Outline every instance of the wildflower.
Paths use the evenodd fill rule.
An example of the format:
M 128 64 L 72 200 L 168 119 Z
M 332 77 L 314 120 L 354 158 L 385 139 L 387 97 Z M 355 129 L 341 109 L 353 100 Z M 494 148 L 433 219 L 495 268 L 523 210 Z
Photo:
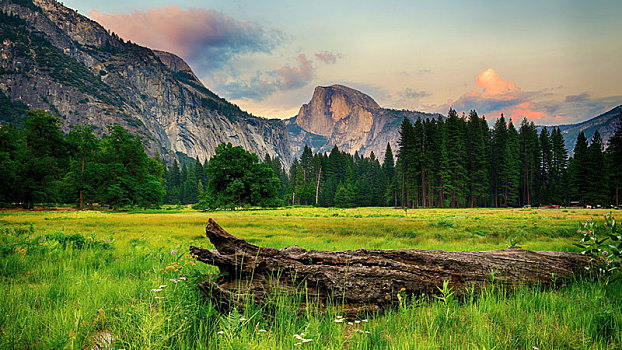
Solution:
M 174 248 L 171 252 L 171 255 L 175 255 L 177 253 L 175 249 Z
M 81 283 L 79 282 L 74 283 L 77 285 L 78 285 Z
M 359 320 L 356 320 L 353 322 L 357 324 L 360 323 L 362 322 Z
M 241 322 L 248 320 L 247 319 L 243 317 L 242 317 L 238 320 Z
M 364 320 L 360 320 L 363 322 L 368 322 L 368 319 L 362 319 Z
M 221 335 L 224 334 L 224 331 L 219 331 L 215 334 Z
M 160 292 L 163 290 L 161 288 L 157 288 L 155 289 L 151 289 L 151 292 Z
M 174 279 L 169 279 L 169 281 L 175 284 L 177 284 L 179 281 L 180 280 Z
M 260 329 L 256 332 L 261 333 L 265 333 L 268 332 L 264 329 Z
M 353 322 L 348 322 L 348 325 L 353 325 Z
M 607 251 L 603 251 L 602 255 L 605 256 L 609 255 L 608 254 L 608 252 Z
M 154 299 L 161 300 L 165 298 L 163 297 L 161 297 L 157 296 L 153 298 L 156 298 Z
M 187 280 L 187 278 L 182 276 L 183 277 L 179 277 L 180 280 L 185 280 L 183 281 Z
M 345 319 L 341 316 L 336 316 L 336 319 L 333 321 L 336 323 L 343 323 Z
M 167 285 L 160 285 L 158 288 L 162 289 L 167 287 Z

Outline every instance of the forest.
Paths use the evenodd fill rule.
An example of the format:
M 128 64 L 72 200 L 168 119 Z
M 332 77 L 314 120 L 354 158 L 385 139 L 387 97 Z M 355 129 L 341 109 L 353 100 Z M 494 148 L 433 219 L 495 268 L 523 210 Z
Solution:
M 291 205 L 311 205 L 325 207 L 391 206 L 412 208 L 419 207 L 455 208 L 460 207 L 506 207 L 559 205 L 602 206 L 619 205 L 620 180 L 622 176 L 622 129 L 620 125 L 606 146 L 597 130 L 590 141 L 580 132 L 572 158 L 565 146 L 562 132 L 557 128 L 538 127 L 524 118 L 517 129 L 512 120 L 506 120 L 502 114 L 490 129 L 486 119 L 473 111 L 461 116 L 451 108 L 446 118 L 418 120 L 413 124 L 406 118 L 401 125 L 399 147 L 395 152 L 388 143 L 383 161 L 372 153 L 365 157 L 342 152 L 335 146 L 330 153 L 314 154 L 306 145 L 300 158 L 294 161 L 289 171 L 283 167 L 280 161 L 267 155 L 263 160 L 280 180 L 278 194 L 284 203 Z M 203 165 L 197 160 L 180 166 L 174 162 L 165 173 L 167 188 L 165 203 L 196 204 L 209 180 L 206 161 Z
M 73 203 L 79 208 L 95 203 L 117 208 L 128 206 L 148 207 L 163 204 L 198 204 L 199 209 L 231 208 L 256 206 L 309 205 L 324 207 L 351 207 L 384 206 L 411 208 L 505 207 L 566 205 L 604 207 L 619 205 L 620 182 L 622 178 L 622 125 L 618 129 L 606 145 L 597 130 L 590 141 L 580 132 L 571 158 L 559 128 L 540 128 L 525 119 L 517 127 L 501 115 L 490 128 L 488 122 L 474 111 L 461 115 L 451 108 L 445 118 L 418 120 L 413 124 L 407 118 L 401 123 L 398 149 L 393 150 L 388 143 L 382 162 L 373 152 L 366 156 L 342 152 L 336 146 L 328 153 L 314 153 L 307 145 L 289 169 L 284 168 L 280 160 L 266 155 L 263 160 L 239 147 L 221 144 L 212 159 L 202 162 L 188 158 L 180 165 L 175 161 L 166 168 L 161 159 L 147 157 L 139 136 L 133 135 L 118 125 L 112 125 L 100 139 L 91 127 L 78 127 L 63 135 L 58 116 L 42 111 L 31 111 L 22 126 L 5 125 L 0 127 L 0 203 L 31 208 L 37 203 Z

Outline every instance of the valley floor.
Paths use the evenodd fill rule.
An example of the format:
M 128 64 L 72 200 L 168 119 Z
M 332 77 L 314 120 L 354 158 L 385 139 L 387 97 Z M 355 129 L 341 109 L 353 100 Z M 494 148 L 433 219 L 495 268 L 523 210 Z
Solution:
M 295 313 L 295 298 L 280 297 L 264 308 L 248 301 L 245 310 L 220 315 L 194 286 L 202 276 L 219 272 L 215 268 L 195 263 L 187 254 L 190 244 L 211 248 L 203 229 L 210 216 L 230 233 L 261 246 L 279 248 L 296 245 L 306 249 L 333 250 L 368 248 L 413 248 L 476 251 L 518 245 L 526 249 L 579 251 L 573 244 L 579 240 L 576 230 L 582 221 L 602 218 L 606 210 L 562 209 L 427 209 L 357 208 L 353 209 L 291 208 L 202 213 L 188 209 L 165 208 L 157 211 L 114 212 L 79 211 L 0 211 L 0 307 L 0 348 L 85 348 L 111 341 L 115 348 L 134 349 L 159 348 L 262 349 L 300 348 L 333 349 L 605 349 L 622 347 L 622 282 L 569 281 L 562 289 L 522 288 L 511 293 L 493 287 L 466 299 L 443 302 L 427 296 L 413 296 L 400 307 L 381 315 L 368 315 L 365 323 L 335 322 L 340 308 L 331 308 L 325 314 Z M 294 335 L 303 333 L 303 338 L 313 340 L 302 344 Z

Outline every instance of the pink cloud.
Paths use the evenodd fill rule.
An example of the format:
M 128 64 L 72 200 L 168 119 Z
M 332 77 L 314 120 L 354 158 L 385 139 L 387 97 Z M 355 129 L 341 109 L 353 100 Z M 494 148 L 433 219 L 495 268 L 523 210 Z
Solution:
M 523 92 L 515 83 L 502 78 L 494 69 L 490 68 L 476 76 L 475 81 L 477 90 L 470 91 L 461 96 L 458 100 L 449 104 L 457 110 L 466 111 L 473 109 L 477 110 L 481 114 L 485 114 L 495 118 L 499 117 L 503 113 L 505 117 L 516 121 L 523 118 L 534 120 L 541 120 L 549 118 L 549 114 L 539 109 L 533 99 L 543 95 L 538 92 Z
M 172 5 L 164 8 L 151 8 L 145 11 L 136 11 L 130 14 L 108 13 L 101 13 L 95 10 L 89 12 L 89 17 L 125 39 L 147 47 L 171 52 L 191 60 L 201 60 L 209 68 L 224 62 L 236 55 L 257 52 L 269 52 L 280 39 L 280 33 L 268 30 L 256 23 L 239 21 L 218 11 L 193 8 L 185 10 L 181 9 L 177 6 Z
M 483 90 L 481 96 L 485 98 L 498 97 L 502 96 L 509 97 L 522 91 L 516 87 L 515 83 L 506 80 L 500 77 L 494 69 L 490 68 L 476 76 L 476 87 Z M 472 93 L 478 94 L 476 91 Z
M 315 53 L 315 57 L 321 61 L 328 64 L 334 64 L 338 58 L 341 58 L 341 54 L 336 54 L 328 51 L 324 51 L 324 52 Z
M 313 68 L 309 60 L 307 59 L 305 54 L 301 54 L 297 57 L 298 63 L 298 67 L 292 67 L 288 65 L 282 67 L 274 71 L 280 78 L 280 83 L 283 89 L 289 89 L 301 87 L 305 85 L 312 79 L 314 72 Z

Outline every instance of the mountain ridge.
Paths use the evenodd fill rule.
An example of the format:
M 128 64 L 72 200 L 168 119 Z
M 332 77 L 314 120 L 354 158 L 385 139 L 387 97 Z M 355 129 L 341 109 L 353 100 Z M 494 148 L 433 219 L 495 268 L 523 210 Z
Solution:
M 150 155 L 158 155 L 168 162 L 181 158 L 180 154 L 203 161 L 213 155 L 218 143 L 227 142 L 241 146 L 263 158 L 266 154 L 279 158 L 286 167 L 302 153 L 304 145 L 309 145 L 314 152 L 328 152 L 336 146 L 343 151 L 368 156 L 372 153 L 382 159 L 388 142 L 395 150 L 398 145 L 400 124 L 406 117 L 414 123 L 417 119 L 444 118 L 442 114 L 383 108 L 367 93 L 339 84 L 316 87 L 308 103 L 302 105 L 297 115 L 286 120 L 255 117 L 214 93 L 204 85 L 185 61 L 172 53 L 146 48 L 124 40 L 95 22 L 54 0 L 0 0 L 0 32 L 3 42 L 0 49 L 0 110 L 6 110 L 0 117 L 6 122 L 19 122 L 16 117 L 27 108 L 48 110 L 63 116 L 63 131 L 67 132 L 76 125 L 93 125 L 98 135 L 104 132 L 109 124 L 118 123 L 133 133 L 141 136 Z M 589 139 L 597 129 L 606 141 L 615 128 L 622 105 L 603 114 L 576 124 L 555 126 L 562 130 L 568 150 L 572 153 L 578 132 L 584 131 Z
M 0 50 L 0 92 L 13 101 L 20 100 L 32 109 L 45 109 L 63 116 L 63 129 L 66 133 L 75 125 L 93 125 L 100 135 L 109 124 L 116 123 L 141 136 L 150 155 L 158 155 L 170 162 L 180 152 L 204 160 L 210 157 L 220 142 L 232 142 L 262 156 L 266 154 L 282 159 L 285 164 L 291 163 L 291 154 L 285 125 L 281 122 L 252 116 L 207 89 L 182 59 L 172 54 L 153 50 L 125 41 L 93 21 L 53 0 L 0 0 L 1 17 L 0 28 L 4 42 Z

